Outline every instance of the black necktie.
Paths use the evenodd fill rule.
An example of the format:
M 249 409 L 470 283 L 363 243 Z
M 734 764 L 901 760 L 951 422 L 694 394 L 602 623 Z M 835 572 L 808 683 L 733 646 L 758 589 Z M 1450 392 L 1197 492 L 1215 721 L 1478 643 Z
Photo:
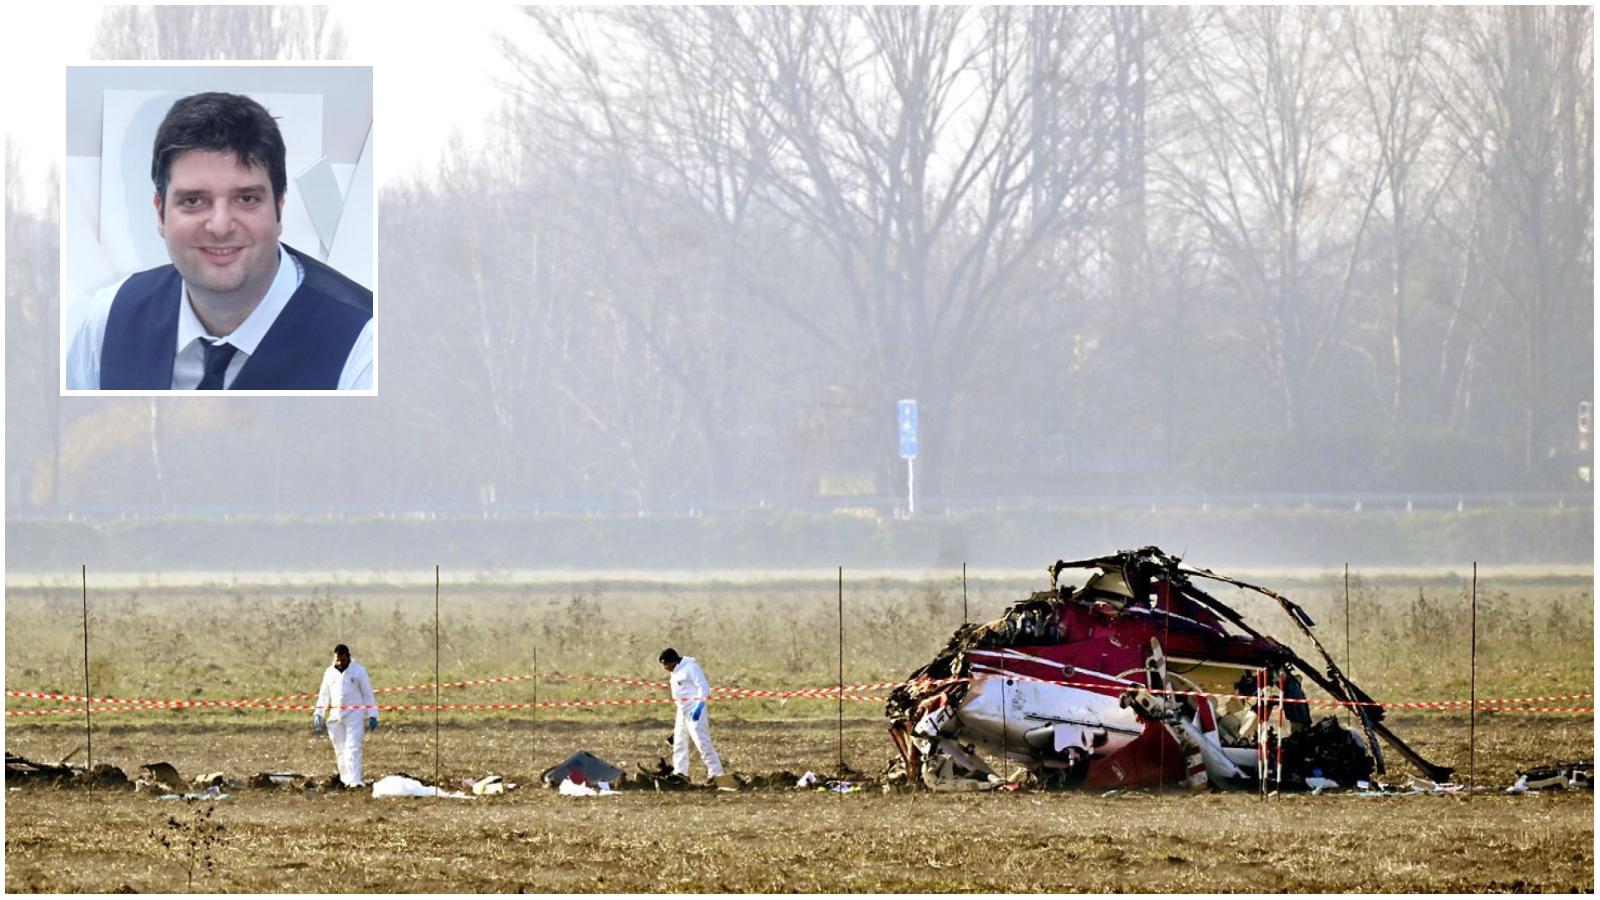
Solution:
M 214 344 L 207 340 L 201 340 L 204 353 L 204 375 L 198 386 L 198 390 L 220 390 L 224 388 L 224 378 L 228 365 L 237 349 L 229 343 Z

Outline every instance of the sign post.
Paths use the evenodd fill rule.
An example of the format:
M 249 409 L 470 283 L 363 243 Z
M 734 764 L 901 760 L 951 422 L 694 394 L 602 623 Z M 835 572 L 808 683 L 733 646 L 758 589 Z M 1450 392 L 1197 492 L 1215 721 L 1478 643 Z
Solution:
M 908 483 L 908 517 L 914 515 L 915 509 L 914 474 L 914 461 L 918 452 L 918 441 L 917 432 L 918 416 L 917 401 L 913 399 L 901 399 L 898 404 L 898 429 L 900 449 L 900 456 L 907 461 Z

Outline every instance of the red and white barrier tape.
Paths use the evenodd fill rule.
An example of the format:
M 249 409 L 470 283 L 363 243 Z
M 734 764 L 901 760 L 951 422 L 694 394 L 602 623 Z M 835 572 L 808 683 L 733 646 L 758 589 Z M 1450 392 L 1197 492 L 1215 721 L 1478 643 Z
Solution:
M 96 705 L 152 706 L 162 708 L 302 708 L 283 705 L 298 700 L 315 699 L 316 694 L 299 694 L 228 700 L 176 699 L 170 700 L 105 697 L 86 698 L 80 695 L 51 692 L 8 690 L 3 693 L 9 697 L 82 703 L 87 700 Z M 970 680 L 962 677 L 930 680 L 923 679 L 912 682 L 878 682 L 816 688 L 783 690 L 771 689 L 713 688 L 709 700 L 781 698 L 835 697 L 842 691 L 848 695 L 870 690 L 892 689 L 906 685 L 938 685 Z M 526 681 L 535 676 L 506 676 L 439 684 L 443 688 Z M 432 683 L 375 689 L 374 694 L 381 694 L 433 688 Z M 665 683 L 628 680 L 662 689 L 668 688 Z M 580 680 L 603 680 L 596 677 L 586 676 Z
M 632 698 L 628 699 L 518 702 L 510 703 L 453 704 L 386 704 L 341 707 L 343 709 L 374 709 L 385 712 L 424 712 L 436 709 L 458 711 L 494 711 L 577 708 L 612 706 L 666 705 L 677 702 L 670 698 Z M 95 705 L 91 711 L 83 707 L 36 709 L 15 709 L 6 711 L 6 716 L 37 716 L 83 714 L 87 711 L 100 712 L 140 712 L 161 709 L 187 708 L 193 701 L 153 701 L 143 705 Z M 302 704 L 277 704 L 252 707 L 271 711 L 314 712 L 318 707 Z M 883 696 L 851 695 L 842 696 L 845 701 L 882 703 L 888 699 Z
M 175 700 L 103 697 L 87 698 L 82 695 L 6 689 L 6 697 L 86 704 L 102 712 L 199 708 L 263 709 L 275 711 L 310 711 L 315 706 L 288 701 L 315 699 L 313 693 L 233 700 Z M 719 701 L 746 699 L 848 699 L 854 701 L 884 702 L 887 698 L 860 696 L 861 691 L 936 686 L 975 680 L 971 678 L 953 677 L 912 681 L 867 683 L 792 690 L 733 688 L 715 688 L 707 699 Z M 1592 712 L 1592 707 L 1544 706 L 1556 702 L 1591 699 L 1592 693 L 1582 693 L 1479 700 L 1477 708 L 1485 711 L 1572 713 Z M 439 709 L 470 710 L 562 708 L 597 706 L 655 705 L 675 702 L 670 697 L 487 704 L 439 704 Z M 1366 706 L 1389 709 L 1456 710 L 1471 709 L 1471 701 L 1350 701 L 1303 698 L 1276 698 L 1285 702 L 1330 707 Z M 1049 680 L 1018 674 L 1007 674 L 1009 679 L 1120 694 L 1127 686 L 1097 682 Z M 660 688 L 666 683 L 644 680 L 552 673 L 543 677 Z M 540 677 L 535 675 L 513 675 L 440 683 L 440 689 L 521 682 Z M 1168 690 L 1166 694 L 1253 701 L 1250 695 Z M 86 711 L 83 707 L 55 710 L 7 709 L 9 717 Z M 374 693 L 390 693 L 433 688 L 433 683 L 376 689 Z M 434 704 L 378 706 L 381 710 L 433 710 Z

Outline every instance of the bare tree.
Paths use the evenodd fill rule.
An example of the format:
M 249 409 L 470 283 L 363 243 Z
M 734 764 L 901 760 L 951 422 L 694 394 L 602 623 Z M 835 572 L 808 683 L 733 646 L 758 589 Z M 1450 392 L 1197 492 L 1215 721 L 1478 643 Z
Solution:
M 98 59 L 339 59 L 345 54 L 345 40 L 341 28 L 330 21 L 326 7 L 284 6 L 113 6 L 103 12 L 90 55 Z
M 58 382 L 58 229 L 59 205 L 54 173 L 41 190 L 41 209 L 33 209 L 21 177 L 21 162 L 15 142 L 8 142 L 5 147 L 6 191 L 5 206 L 6 360 L 7 509 L 55 509 L 60 501 L 61 415 Z
M 535 8 L 526 12 L 566 67 L 548 64 L 544 56 L 507 39 L 502 46 L 521 76 L 513 83 L 515 136 L 528 158 L 583 198 L 566 221 L 599 241 L 572 232 L 559 238 L 584 261 L 588 276 L 572 280 L 579 297 L 604 306 L 632 335 L 612 334 L 597 363 L 640 342 L 615 364 L 638 378 L 655 411 L 678 410 L 699 453 L 697 483 L 707 498 L 717 499 L 735 477 L 737 436 L 729 426 L 749 385 L 738 375 L 763 345 L 760 317 L 743 297 L 774 290 L 771 273 L 750 265 L 767 229 L 754 207 L 768 140 L 756 108 L 723 68 L 727 21 L 710 10 L 629 8 L 584 13 Z M 656 418 L 656 412 L 630 405 L 622 393 L 602 392 L 614 402 L 597 404 L 563 382 L 562 391 L 593 427 L 610 433 L 616 419 Z M 636 67 L 602 66 L 600 60 L 618 32 L 632 36 L 645 56 Z M 678 443 L 663 439 L 620 442 L 652 457 Z M 676 388 L 668 399 L 651 382 L 658 376 Z M 657 465 L 641 458 L 630 466 L 636 475 Z M 685 486 L 682 470 L 667 482 L 676 490 Z
M 1440 112 L 1429 91 L 1428 72 L 1441 66 L 1434 42 L 1437 14 L 1427 7 L 1388 7 L 1344 10 L 1343 25 L 1360 103 L 1359 131 L 1370 137 L 1361 144 L 1377 151 L 1372 163 L 1380 177 L 1382 209 L 1389 227 L 1382 245 L 1388 258 L 1390 307 L 1391 422 L 1404 423 L 1412 412 L 1409 351 L 1412 260 L 1441 195 L 1461 157 L 1441 146 L 1436 136 Z
M 659 12 L 569 13 L 541 16 L 542 32 L 580 79 L 563 94 L 565 122 L 582 124 L 599 145 L 637 161 L 664 147 L 675 161 L 658 174 L 704 193 L 701 184 L 721 185 L 724 199 L 752 196 L 794 225 L 831 262 L 825 291 L 769 291 L 761 296 L 847 374 L 862 423 L 887 422 L 897 397 L 916 396 L 923 401 L 925 439 L 935 486 L 942 438 L 962 398 L 971 360 L 987 346 L 1002 306 L 1019 300 L 1020 281 L 1102 199 L 1110 144 L 1100 11 L 1083 9 L 1020 10 L 755 8 L 697 10 L 696 30 L 671 28 Z M 708 131 L 698 96 L 726 106 L 728 128 Z M 881 474 L 892 472 L 893 450 L 887 425 L 879 427 Z M 1045 152 L 1046 120 L 1056 135 L 1071 135 Z M 611 30 L 606 39 L 580 39 L 596 23 Z M 706 177 L 731 163 L 744 179 Z
M 1201 224 L 1231 286 L 1249 306 L 1226 319 L 1255 326 L 1241 337 L 1244 348 L 1257 355 L 1281 395 L 1282 422 L 1293 433 L 1305 424 L 1312 381 L 1331 345 L 1343 335 L 1361 239 L 1369 224 L 1381 183 L 1379 173 L 1353 174 L 1347 164 L 1346 111 L 1340 101 L 1349 87 L 1327 23 L 1328 11 L 1310 8 L 1250 8 L 1217 11 L 1193 33 L 1195 42 L 1182 62 L 1187 139 L 1174 141 L 1161 152 L 1165 196 Z
M 1588 378 L 1555 361 L 1586 357 L 1592 368 L 1593 216 L 1593 16 L 1589 7 L 1534 8 L 1495 8 L 1451 10 L 1450 21 L 1460 46 L 1457 62 L 1440 77 L 1441 108 L 1484 185 L 1490 228 L 1478 232 L 1480 252 L 1506 259 L 1496 286 L 1506 309 L 1502 325 L 1516 333 L 1516 344 L 1504 347 L 1513 362 L 1509 367 L 1522 420 L 1520 428 L 1524 470 L 1531 472 L 1554 449 L 1546 434 L 1553 423 L 1570 414 L 1589 391 Z

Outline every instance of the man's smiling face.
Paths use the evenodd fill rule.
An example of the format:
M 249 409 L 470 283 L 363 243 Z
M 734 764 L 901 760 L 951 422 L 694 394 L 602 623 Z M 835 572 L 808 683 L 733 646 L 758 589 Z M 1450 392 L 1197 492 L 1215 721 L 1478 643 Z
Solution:
M 172 161 L 165 199 L 157 195 L 158 229 L 165 241 L 171 260 L 193 292 L 204 292 L 208 301 L 247 311 L 262 298 L 276 275 L 283 197 L 274 200 L 268 173 L 264 166 L 241 166 L 233 153 L 195 150 L 180 154 Z

